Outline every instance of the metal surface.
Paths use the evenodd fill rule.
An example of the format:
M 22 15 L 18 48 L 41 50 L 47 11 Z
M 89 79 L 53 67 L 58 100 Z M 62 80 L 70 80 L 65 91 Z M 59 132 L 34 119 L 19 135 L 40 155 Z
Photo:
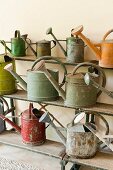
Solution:
M 16 82 L 14 78 L 8 71 L 4 70 L 4 68 L 7 64 L 11 64 L 12 63 L 12 68 L 14 71 L 15 67 L 15 63 L 13 59 L 12 62 L 9 62 L 0 63 L 0 95 L 9 94 L 11 94 L 17 91 L 16 84 Z

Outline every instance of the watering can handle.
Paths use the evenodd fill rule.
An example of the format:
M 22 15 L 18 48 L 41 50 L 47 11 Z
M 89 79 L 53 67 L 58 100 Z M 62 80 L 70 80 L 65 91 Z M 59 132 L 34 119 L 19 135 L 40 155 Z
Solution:
M 43 56 L 45 57 L 41 57 L 36 60 L 33 64 L 31 68 L 32 71 L 33 69 L 37 63 L 41 61 L 42 60 L 53 60 L 57 61 L 57 63 L 61 65 L 64 71 L 64 76 L 63 80 L 61 84 L 63 85 L 65 82 L 65 76 L 67 73 L 67 71 L 65 65 L 59 60 L 54 57 L 50 56 Z
M 113 32 L 113 29 L 112 29 L 108 31 L 104 36 L 102 41 L 105 41 L 106 37 L 111 33 Z
M 7 115 L 9 111 L 9 107 L 7 102 L 4 98 L 0 96 L 0 100 L 5 104 L 6 108 L 5 115 Z
M 21 31 L 17 30 L 15 32 L 15 38 L 20 38 L 20 32 Z
M 91 66 L 95 68 L 99 71 L 100 77 L 101 78 L 102 76 L 102 81 L 101 79 L 102 83 L 102 87 L 105 87 L 106 83 L 106 77 L 104 72 L 103 69 L 98 66 L 98 65 L 87 62 L 82 62 L 84 63 L 81 63 L 76 66 L 75 67 L 72 72 L 72 74 L 73 76 L 78 69 L 79 68 L 83 66 Z M 97 95 L 98 96 L 103 92 L 101 91 L 99 91 Z
M 52 45 L 51 49 L 55 47 L 56 45 L 56 41 L 55 40 L 51 40 L 52 43 L 53 41 L 53 47 Z

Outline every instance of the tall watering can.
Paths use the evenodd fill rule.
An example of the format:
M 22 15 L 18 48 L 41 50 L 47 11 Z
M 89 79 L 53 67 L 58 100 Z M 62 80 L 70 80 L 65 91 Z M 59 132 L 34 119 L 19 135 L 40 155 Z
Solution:
M 34 62 L 31 68 L 27 72 L 27 83 L 15 72 L 12 70 L 12 66 L 11 64 L 6 66 L 4 69 L 5 69 L 11 73 L 19 82 L 24 89 L 25 90 L 27 91 L 27 96 L 29 100 L 38 101 L 50 101 L 57 100 L 59 96 L 58 92 L 57 91 L 48 79 L 44 74 L 43 72 L 37 69 L 37 68 L 41 66 L 39 66 L 41 60 L 54 60 L 61 65 L 64 71 L 64 76 L 63 80 L 61 84 L 62 86 L 65 82 L 65 76 L 67 73 L 67 71 L 63 63 L 59 60 L 53 57 L 49 56 L 45 56 L 38 59 Z M 52 76 L 54 80 L 58 83 L 59 83 L 59 73 L 58 71 L 53 69 L 54 70 L 48 69 L 48 71 Z
M 19 57 L 24 56 L 26 55 L 26 46 L 25 42 L 22 38 L 20 34 L 20 31 L 18 30 L 16 30 L 14 36 L 14 38 L 11 38 L 11 50 L 10 48 L 6 46 L 7 50 L 14 56 L 17 57 L 21 56 Z M 1 41 L 1 43 L 4 47 L 6 45 L 4 41 Z
M 95 54 L 99 60 L 99 66 L 107 68 L 113 68 L 113 40 L 106 40 L 106 38 L 109 34 L 113 32 L 113 29 L 109 30 L 104 36 L 101 43 L 96 44 L 98 45 L 94 44 L 82 34 L 83 28 L 83 26 L 81 25 L 77 27 L 72 31 L 72 35 L 77 35 L 86 43 L 84 44 L 88 44 L 86 45 L 90 47 L 88 48 L 92 48 L 91 49 Z M 100 49 L 97 48 L 100 47 Z M 99 47 L 96 47 L 97 46 Z
M 66 57 L 67 61 L 71 63 L 79 63 L 84 61 L 84 43 L 78 36 L 74 37 L 73 36 L 66 38 L 66 50 L 65 50 L 59 41 L 64 41 L 62 40 L 57 40 L 56 36 L 53 34 L 52 29 L 53 28 L 48 28 L 46 32 L 46 34 L 51 34 L 54 39 L 57 43 Z
M 84 77 L 85 82 L 87 85 L 91 85 L 95 87 L 100 90 L 106 94 L 110 97 L 113 98 L 113 92 L 106 89 L 101 86 L 101 85 L 94 81 L 93 77 L 92 79 L 92 74 L 90 73 L 86 73 Z M 94 75 L 93 74 L 93 76 L 94 76 Z
M 67 131 L 67 133 L 66 137 L 62 134 L 60 130 L 58 129 L 50 118 L 48 113 L 44 113 L 39 120 L 39 122 L 49 123 L 54 129 L 60 138 L 62 143 L 63 143 L 66 148 L 66 151 L 67 155 L 76 157 L 77 158 L 90 158 L 95 156 L 97 149 L 98 141 L 97 137 L 93 135 L 89 130 L 89 132 L 85 132 L 83 125 L 79 123 L 80 120 L 84 118 L 85 114 L 84 112 L 81 112 L 77 114 L 76 113 L 75 117 L 72 122 L 67 125 L 67 128 L 63 129 Z M 105 118 L 102 116 L 98 114 L 94 113 L 94 115 L 96 115 L 100 117 L 104 122 L 106 126 L 106 130 L 105 134 L 108 134 L 109 132 L 109 126 Z
M 91 86 L 87 86 L 84 81 L 84 77 L 85 73 L 79 72 L 81 73 L 75 73 L 78 69 L 79 68 L 83 66 L 87 66 L 94 67 L 97 71 L 98 69 L 98 78 L 96 78 L 96 81 L 99 81 L 100 84 L 102 84 L 102 86 L 105 86 L 106 80 L 105 74 L 103 70 L 98 66 L 94 64 L 85 62 L 77 65 L 72 72 L 72 73 L 67 75 L 66 78 L 66 90 L 61 89 L 56 81 L 53 77 L 48 71 L 45 66 L 45 62 L 41 60 L 39 68 L 36 68 L 41 71 L 45 74 L 52 84 L 56 89 L 64 100 L 65 102 L 63 103 L 67 106 L 72 107 L 87 107 L 95 104 L 98 96 L 100 95 L 100 93 L 95 87 Z
M 22 112 L 21 117 L 21 127 L 19 126 L 9 119 L 2 114 L 0 114 L 0 118 L 2 119 L 8 123 L 14 128 L 21 134 L 23 143 L 33 145 L 40 145 L 44 143 L 46 139 L 45 130 L 45 123 L 39 122 L 39 118 L 41 117 L 44 112 L 42 111 L 37 110 L 39 109 L 33 108 L 33 104 L 31 102 L 29 105 L 29 109 L 26 110 Z M 6 102 L 4 98 L 0 97 L 1 100 L 2 98 L 2 101 Z
M 34 50 L 34 49 L 31 45 L 26 39 L 26 36 L 23 35 L 22 37 L 23 39 L 26 43 L 33 53 L 37 58 L 44 56 L 51 56 L 51 49 L 55 47 L 56 46 L 56 42 L 53 40 L 49 41 L 47 40 L 43 40 L 36 42 L 36 50 Z M 53 42 L 53 46 L 52 47 L 51 42 Z

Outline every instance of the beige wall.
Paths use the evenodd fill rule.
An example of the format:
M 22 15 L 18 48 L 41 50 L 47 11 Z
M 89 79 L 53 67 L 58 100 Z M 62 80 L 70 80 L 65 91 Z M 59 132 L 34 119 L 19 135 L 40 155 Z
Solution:
M 52 27 L 54 32 L 58 39 L 64 39 L 70 35 L 70 30 L 75 27 L 79 25 L 83 24 L 84 28 L 84 34 L 91 40 L 97 42 L 101 41 L 103 36 L 109 29 L 113 28 L 113 0 L 93 0 L 95 1 L 87 0 L 59 0 L 61 1 L 55 0 L 11 0 L 9 1 L 5 0 L 1 0 L 0 7 L 0 39 L 9 40 L 14 36 L 14 32 L 16 29 L 20 30 L 22 34 L 28 33 L 30 39 L 34 42 L 44 39 L 50 40 L 51 36 L 45 34 L 48 27 Z M 74 110 L 62 108 L 48 106 L 49 110 L 53 112 L 54 115 L 65 125 L 72 119 L 74 114 Z M 106 70 L 107 80 L 107 88 L 113 91 L 113 73 L 112 69 Z M 26 63 L 27 66 L 25 68 L 25 63 L 21 62 L 17 62 L 17 70 L 20 74 L 24 72 L 26 73 L 27 68 L 31 68 L 30 67 L 32 63 Z M 85 50 L 85 59 L 89 60 L 90 59 L 95 59 L 95 57 L 91 51 L 87 47 Z M 101 95 L 99 101 L 106 103 L 113 103 L 113 100 L 105 95 Z M 26 108 L 28 104 L 19 101 L 17 106 L 19 113 Z M 52 55 L 55 56 L 64 57 L 60 49 L 58 47 L 52 51 Z M 54 131 L 48 132 L 52 139 L 53 137 Z M 113 123 L 112 119 L 109 119 L 111 125 Z M 113 37 L 111 33 L 110 39 Z M 1 46 L 1 52 L 3 52 Z M 23 104 L 23 109 L 22 107 Z

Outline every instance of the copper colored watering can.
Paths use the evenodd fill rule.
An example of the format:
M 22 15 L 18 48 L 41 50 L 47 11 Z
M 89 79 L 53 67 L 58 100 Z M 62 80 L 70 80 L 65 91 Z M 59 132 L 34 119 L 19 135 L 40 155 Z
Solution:
M 107 68 L 113 68 L 113 40 L 106 40 L 107 36 L 111 33 L 113 32 L 113 29 L 109 30 L 103 37 L 102 42 L 97 44 L 94 44 L 87 38 L 82 34 L 83 28 L 83 26 L 81 25 L 77 27 L 72 31 L 72 35 L 77 35 L 84 41 L 87 46 L 89 46 L 90 49 L 91 47 L 91 49 L 95 54 L 99 61 L 99 66 Z
M 39 118 L 41 117 L 44 112 L 39 110 L 35 108 L 33 108 L 33 104 L 31 103 L 30 102 L 29 109 L 25 110 L 21 115 L 21 127 L 16 124 L 12 121 L 2 114 L 0 114 L 0 118 L 7 122 L 8 123 L 20 133 L 21 133 L 22 139 L 23 142 L 27 144 L 38 145 L 40 145 L 44 143 L 46 139 L 45 130 L 45 123 L 43 123 L 39 122 Z M 4 98 L 0 97 L 0 100 L 1 98 L 3 102 L 7 103 Z M 7 106 L 7 113 L 9 108 Z

